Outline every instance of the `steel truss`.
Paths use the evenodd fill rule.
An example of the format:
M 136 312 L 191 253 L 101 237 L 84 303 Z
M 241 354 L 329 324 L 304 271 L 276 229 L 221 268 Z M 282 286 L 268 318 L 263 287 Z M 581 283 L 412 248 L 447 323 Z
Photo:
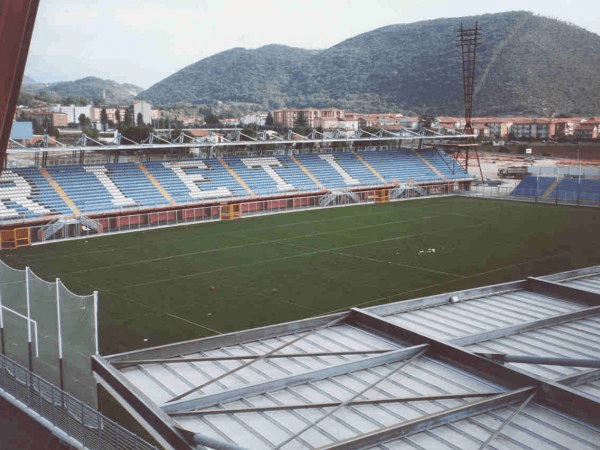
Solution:
M 282 145 L 325 144 L 364 144 L 381 145 L 382 143 L 428 141 L 431 145 L 451 141 L 459 142 L 472 136 L 466 134 L 430 135 L 423 132 L 418 133 L 408 129 L 404 129 L 394 132 L 382 129 L 375 134 L 360 129 L 347 136 L 343 136 L 339 133 L 323 133 L 313 130 L 305 137 L 290 130 L 285 138 L 278 136 L 268 136 L 265 132 L 257 138 L 249 137 L 238 131 L 231 140 L 222 137 L 222 142 L 208 142 L 203 139 L 195 138 L 183 132 L 174 140 L 169 140 L 152 133 L 141 144 L 118 134 L 112 143 L 105 144 L 84 135 L 77 146 L 67 146 L 60 142 L 52 140 L 58 147 L 49 146 L 49 139 L 44 139 L 44 147 L 21 147 L 7 150 L 9 154 L 37 153 L 44 152 L 50 153 L 67 151 L 78 152 L 96 152 L 145 151 L 180 148 L 196 149 L 201 148 L 211 151 L 216 148 L 234 148 L 264 146 L 274 147 Z M 129 142 L 123 144 L 124 139 Z
M 461 54 L 463 82 L 465 121 L 464 134 L 469 135 L 473 135 L 473 130 L 471 121 L 475 80 L 475 73 L 477 52 L 477 48 L 481 43 L 481 29 L 476 21 L 475 27 L 470 29 L 464 28 L 462 22 L 458 34 L 458 44 L 461 49 Z M 459 146 L 455 154 L 455 158 L 464 168 L 468 173 L 470 154 L 469 155 L 471 146 L 474 150 L 476 161 L 476 165 L 479 169 L 482 182 L 484 179 L 478 154 L 477 145 L 471 144 L 469 136 L 464 140 L 465 146 Z

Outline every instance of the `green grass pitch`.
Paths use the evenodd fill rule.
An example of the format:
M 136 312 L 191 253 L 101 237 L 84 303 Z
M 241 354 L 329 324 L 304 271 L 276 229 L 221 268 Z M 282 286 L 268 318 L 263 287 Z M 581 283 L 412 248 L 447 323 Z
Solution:
M 359 306 L 366 306 L 507 281 L 600 264 L 600 210 L 453 197 L 397 202 L 386 204 L 316 210 L 123 234 L 30 247 L 2 253 L 3 260 L 14 267 L 30 266 L 35 273 L 48 280 L 60 277 L 71 290 L 84 294 L 98 289 L 100 300 L 100 348 L 102 355 L 309 317 Z

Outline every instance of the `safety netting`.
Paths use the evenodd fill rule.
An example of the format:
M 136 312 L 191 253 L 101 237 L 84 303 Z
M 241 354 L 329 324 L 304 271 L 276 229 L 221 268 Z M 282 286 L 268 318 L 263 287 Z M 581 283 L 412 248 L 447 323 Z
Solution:
M 0 260 L 0 321 L 2 350 L 4 354 L 93 407 L 97 405 L 96 384 L 91 374 L 90 363 L 90 356 L 97 353 L 97 293 L 81 296 L 70 292 L 59 279 L 49 282 L 38 277 L 28 268 L 21 270 L 13 269 Z

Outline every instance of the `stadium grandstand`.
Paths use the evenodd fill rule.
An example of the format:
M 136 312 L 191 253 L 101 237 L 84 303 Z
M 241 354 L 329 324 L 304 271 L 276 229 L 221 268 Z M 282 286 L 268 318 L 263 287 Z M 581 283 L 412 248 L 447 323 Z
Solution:
M 2 248 L 18 246 L 15 229 L 28 235 L 29 242 L 34 242 L 130 229 L 133 223 L 140 229 L 163 222 L 156 213 L 161 212 L 169 224 L 200 220 L 217 220 L 234 205 L 241 215 L 264 208 L 258 201 L 270 199 L 269 210 L 282 209 L 272 207 L 274 202 L 287 208 L 288 200 L 301 207 L 335 205 L 342 201 L 367 202 L 413 195 L 428 195 L 468 190 L 473 178 L 454 160 L 441 149 L 393 148 L 386 147 L 332 152 L 329 148 L 309 149 L 307 153 L 295 149 L 271 150 L 267 156 L 260 152 L 244 151 L 245 156 L 235 156 L 235 152 L 218 157 L 187 159 L 162 160 L 126 161 L 118 163 L 39 165 L 35 161 L 44 161 L 39 155 L 30 159 L 31 166 L 5 168 L 0 178 L 0 223 L 3 229 Z M 100 153 L 91 147 L 86 153 L 92 155 Z M 8 154 L 24 155 L 19 149 Z M 34 155 L 50 150 L 33 150 Z
M 576 167 L 542 167 L 530 168 L 530 173 L 512 190 L 512 195 L 516 197 L 534 198 L 543 201 L 552 201 L 563 204 L 600 205 L 600 169 L 596 167 Z
M 481 194 L 472 189 L 475 179 L 444 149 L 473 136 L 469 134 L 440 135 L 428 129 L 354 133 L 343 138 L 316 132 L 279 138 L 221 140 L 218 144 L 198 142 L 182 133 L 177 140 L 104 144 L 82 137 L 81 146 L 66 147 L 45 137 L 37 147 L 27 147 L 30 125 L 18 125 L 10 131 L 39 0 L 0 3 L 0 142 L 0 246 L 3 252 L 0 268 L 0 447 L 42 449 L 276 449 L 589 449 L 600 448 L 600 265 L 600 253 L 579 237 L 594 234 L 598 209 L 534 205 L 523 201 L 599 206 L 600 176 L 594 173 L 532 173 L 501 197 L 515 202 L 436 197 Z M 215 223 L 182 229 L 165 227 L 207 221 L 216 222 L 314 208 L 300 221 L 283 214 L 249 221 Z M 519 280 L 525 271 L 566 266 L 575 270 Z M 567 215 L 574 223 L 562 234 L 556 231 Z M 118 236 L 89 240 L 79 238 L 119 232 Z M 123 234 L 160 226 L 156 232 Z M 489 275 L 497 284 L 479 287 Z M 351 210 L 331 207 L 370 204 Z M 434 197 L 424 201 L 400 201 L 417 197 Z M 498 230 L 504 231 L 498 243 L 492 241 Z

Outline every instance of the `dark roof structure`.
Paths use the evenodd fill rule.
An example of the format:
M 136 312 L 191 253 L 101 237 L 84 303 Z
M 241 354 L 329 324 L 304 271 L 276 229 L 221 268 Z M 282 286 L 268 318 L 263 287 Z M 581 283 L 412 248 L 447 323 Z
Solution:
M 410 449 L 555 448 L 600 449 L 600 266 L 565 273 L 410 300 L 277 325 L 92 359 L 95 378 L 166 447 L 232 449 Z

